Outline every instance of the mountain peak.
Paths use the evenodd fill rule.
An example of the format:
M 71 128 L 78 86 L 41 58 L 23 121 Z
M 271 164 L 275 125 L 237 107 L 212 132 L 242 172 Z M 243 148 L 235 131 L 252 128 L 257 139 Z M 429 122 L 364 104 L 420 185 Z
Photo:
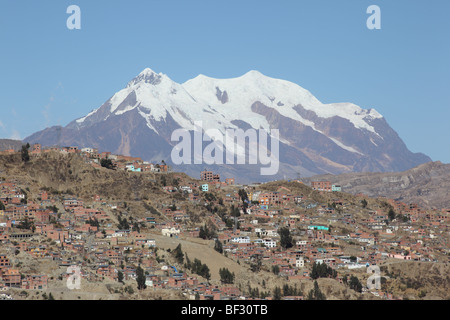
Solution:
M 138 76 L 133 79 L 128 83 L 127 87 L 130 87 L 137 84 L 142 83 L 148 83 L 154 85 L 158 85 L 161 81 L 163 74 L 161 73 L 158 74 L 151 69 L 150 68 L 146 68 L 141 72 L 140 72 Z
M 260 72 L 256 70 L 252 70 L 248 71 L 245 75 L 244 73 L 244 76 L 259 77 L 265 77 L 265 75 Z
M 141 71 L 139 75 L 147 75 L 156 74 L 156 72 L 151 69 L 147 67 L 148 68 L 145 68 L 142 72 Z

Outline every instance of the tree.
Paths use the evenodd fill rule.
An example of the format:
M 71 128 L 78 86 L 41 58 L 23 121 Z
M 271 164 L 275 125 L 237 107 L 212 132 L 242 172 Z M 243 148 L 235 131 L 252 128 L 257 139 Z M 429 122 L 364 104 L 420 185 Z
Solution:
M 291 234 L 290 236 L 290 232 L 289 228 L 285 227 L 283 227 L 279 229 L 278 232 L 280 235 L 280 245 L 285 249 L 287 249 L 293 247 L 293 242 Z
M 247 200 L 248 202 L 248 196 L 247 192 L 243 189 L 240 189 L 238 192 L 238 194 L 242 202 L 242 203 L 245 211 L 247 209 L 248 205 Z
M 184 258 L 184 253 L 183 253 L 181 248 L 181 244 L 177 244 L 179 245 L 174 249 L 172 253 L 174 256 L 176 260 L 179 264 L 183 264 Z
M 197 274 L 209 280 L 211 276 L 210 273 L 209 267 L 205 264 L 201 264 L 203 263 L 198 259 L 196 257 L 192 263 L 187 259 L 187 264 L 189 264 L 192 272 Z
M 119 270 L 118 273 L 118 282 L 123 283 L 124 277 L 123 272 Z
M 277 286 L 276 286 L 273 292 L 273 299 L 276 300 L 281 300 L 282 296 L 281 288 Z
M 273 267 L 272 265 L 272 272 L 276 275 L 278 275 L 280 271 L 280 269 L 278 265 L 274 265 Z
M 220 279 L 221 277 L 221 282 L 224 284 L 230 284 L 234 283 L 235 275 L 235 274 L 230 272 L 227 268 L 221 268 L 219 271 Z
M 199 233 L 199 237 L 206 240 L 207 239 L 211 239 L 217 236 L 214 230 L 209 230 L 205 223 L 205 225 L 202 227 L 200 227 Z
M 234 207 L 234 205 L 231 205 L 230 211 L 231 211 L 230 215 L 233 217 L 240 217 L 240 211 L 238 207 Z
M 362 202 L 362 207 L 365 208 L 367 207 L 368 203 L 366 199 L 364 199 L 360 202 Z
M 146 287 L 145 283 L 146 279 L 144 272 L 144 271 L 139 265 L 137 269 L 136 268 L 136 273 L 137 277 L 136 278 L 138 289 L 141 290 L 145 289 Z
M 113 163 L 111 159 L 101 159 L 100 163 L 102 167 L 109 169 L 114 169 L 115 167 L 115 165 Z
M 322 293 L 316 280 L 314 282 L 314 288 L 309 291 L 307 298 L 307 300 L 326 300 L 326 298 L 324 294 Z
M 23 162 L 28 162 L 30 160 L 29 151 L 30 145 L 28 142 L 26 145 L 22 145 L 21 153 L 21 157 Z
M 25 217 L 24 220 L 21 221 L 17 227 L 17 228 L 21 229 L 32 230 L 34 232 L 35 229 L 34 222 L 27 217 Z
M 98 228 L 99 226 L 99 222 L 95 216 L 92 220 L 91 217 L 88 218 L 90 219 L 85 222 L 90 225 Z
M 123 230 L 127 230 L 131 227 L 130 226 L 126 218 L 121 219 L 123 218 L 120 215 L 118 218 L 119 224 L 117 225 L 118 229 Z
M 256 272 L 256 273 L 260 271 L 262 266 L 262 259 L 261 254 L 255 254 L 251 256 L 251 261 L 250 268 L 252 272 Z
M 318 263 L 314 262 L 312 268 L 311 274 L 310 275 L 312 279 L 323 278 L 331 277 L 332 278 L 336 278 L 337 276 L 337 272 L 332 268 L 324 263 Z
M 388 212 L 388 217 L 391 222 L 394 218 L 395 220 L 396 215 L 395 211 L 391 208 L 390 209 Z
M 216 238 L 215 243 L 214 249 L 218 252 L 222 254 L 223 252 L 223 246 L 221 242 L 217 239 Z
M 207 239 L 208 230 L 206 226 L 207 225 L 203 226 L 205 227 L 201 226 L 199 232 L 199 237 L 203 239 Z
M 132 231 L 138 231 L 136 232 L 140 233 L 140 226 L 138 222 L 136 222 L 138 221 L 134 222 L 132 229 Z
M 362 292 L 362 285 L 359 280 L 356 276 L 352 275 L 350 278 L 349 287 L 354 290 L 360 293 Z

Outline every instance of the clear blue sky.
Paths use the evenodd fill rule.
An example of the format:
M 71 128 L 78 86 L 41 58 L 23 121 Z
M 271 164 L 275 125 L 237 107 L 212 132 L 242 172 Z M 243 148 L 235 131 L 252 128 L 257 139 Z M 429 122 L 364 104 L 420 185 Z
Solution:
M 450 0 L 289 0 L 273 1 L 151 0 L 69 0 L 1 0 L 0 5 L 0 138 L 23 138 L 48 126 L 65 125 L 98 107 L 146 67 L 166 74 L 175 81 L 181 83 L 201 73 L 212 77 L 223 78 L 237 77 L 251 70 L 257 70 L 269 76 L 289 80 L 309 90 L 322 102 L 352 102 L 364 108 L 374 108 L 381 113 L 413 152 L 423 152 L 435 160 L 450 163 Z M 370 30 L 366 27 L 367 7 L 375 4 L 381 8 L 381 30 Z M 67 7 L 74 4 L 81 8 L 81 30 L 70 30 L 66 27 Z

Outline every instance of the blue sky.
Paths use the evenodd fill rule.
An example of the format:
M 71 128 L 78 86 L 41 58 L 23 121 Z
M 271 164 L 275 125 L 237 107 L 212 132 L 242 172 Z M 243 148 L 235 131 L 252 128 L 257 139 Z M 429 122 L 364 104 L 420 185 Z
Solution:
M 228 78 L 240 76 L 250 70 L 257 70 L 268 76 L 292 81 L 310 91 L 322 102 L 352 102 L 364 108 L 375 108 L 398 133 L 411 151 L 425 153 L 435 160 L 450 163 L 450 36 L 450 2 L 446 0 L 340 0 L 222 1 L 200 0 L 165 1 L 141 0 L 126 1 L 82 0 L 1 0 L 0 5 L 0 138 L 23 138 L 48 126 L 65 125 L 98 107 L 146 67 L 166 74 L 175 81 L 181 83 L 200 74 L 218 78 Z M 367 7 L 377 4 L 381 10 L 381 30 L 370 30 L 366 27 Z M 69 30 L 66 26 L 68 5 L 79 5 L 81 12 L 81 30 Z

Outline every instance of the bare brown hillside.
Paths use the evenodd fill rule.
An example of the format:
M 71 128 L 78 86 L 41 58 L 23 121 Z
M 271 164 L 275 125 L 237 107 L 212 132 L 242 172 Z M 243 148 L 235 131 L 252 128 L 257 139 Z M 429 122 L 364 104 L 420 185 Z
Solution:
M 158 202 L 169 196 L 161 190 L 163 178 L 166 184 L 170 184 L 177 178 L 191 179 L 182 173 L 155 174 L 151 173 L 137 173 L 101 168 L 96 168 L 84 162 L 82 158 L 76 155 L 53 153 L 49 152 L 37 157 L 33 157 L 28 163 L 22 163 L 20 154 L 6 155 L 0 155 L 0 178 L 14 179 L 21 185 L 27 186 L 30 200 L 36 199 L 39 194 L 43 189 L 54 195 L 58 195 L 62 197 L 75 196 L 86 201 L 91 201 L 94 195 L 98 195 L 106 201 L 114 203 L 126 202 L 137 216 L 149 210 L 146 204 Z
M 406 171 L 401 172 L 381 173 L 352 173 L 337 175 L 321 175 L 303 179 L 308 186 L 310 182 L 316 180 L 328 180 L 335 184 L 341 184 L 343 192 L 348 192 L 354 194 L 363 193 L 371 197 L 376 197 L 381 196 L 399 200 L 408 203 L 416 203 L 423 207 L 428 208 L 434 207 L 439 208 L 450 208 L 450 164 L 444 164 L 438 161 L 427 163 Z
M 0 139 L 0 151 L 9 150 L 7 149 L 12 149 L 16 151 L 20 150 L 22 145 L 22 141 L 9 139 Z
M 381 269 L 383 273 L 388 276 L 386 287 L 398 296 L 402 296 L 407 299 L 418 299 L 433 300 L 450 299 L 450 263 L 414 262 L 401 262 L 384 265 Z

